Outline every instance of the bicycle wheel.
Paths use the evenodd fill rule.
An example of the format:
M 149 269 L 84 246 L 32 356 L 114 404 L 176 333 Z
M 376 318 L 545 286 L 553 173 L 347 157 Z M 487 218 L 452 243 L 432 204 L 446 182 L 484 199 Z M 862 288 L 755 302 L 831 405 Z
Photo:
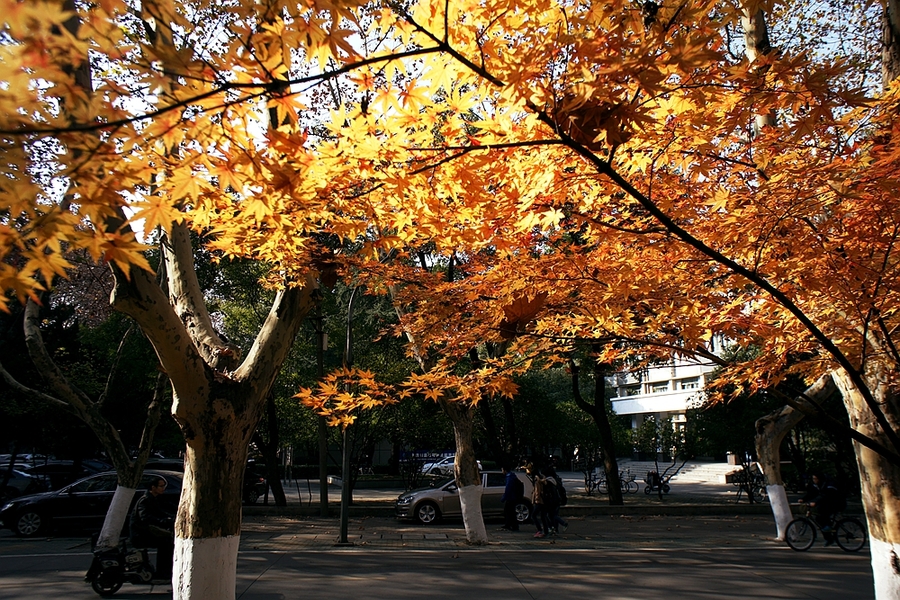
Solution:
M 843 550 L 849 552 L 857 552 L 862 548 L 866 540 L 866 532 L 862 523 L 858 519 L 851 517 L 839 519 L 835 525 L 836 541 Z
M 640 486 L 637 482 L 632 480 L 627 482 L 628 487 L 627 492 L 628 493 L 636 493 L 640 490 Z
M 814 523 L 808 519 L 804 518 L 798 518 L 790 522 L 785 533 L 785 540 L 790 547 L 796 551 L 806 551 L 814 544 L 816 537 L 816 527 Z

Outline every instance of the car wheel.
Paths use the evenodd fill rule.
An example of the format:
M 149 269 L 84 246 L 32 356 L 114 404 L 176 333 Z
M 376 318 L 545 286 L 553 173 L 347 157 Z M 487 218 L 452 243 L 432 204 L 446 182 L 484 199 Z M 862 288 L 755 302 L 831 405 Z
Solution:
M 529 504 L 525 502 L 518 502 L 515 507 L 515 514 L 517 522 L 521 524 L 525 523 L 529 520 L 531 509 Z
M 42 517 L 40 513 L 28 510 L 19 515 L 15 522 L 14 532 L 17 536 L 24 537 L 32 537 L 41 533 L 47 527 L 47 520 Z
M 249 489 L 245 494 L 244 500 L 246 504 L 250 504 L 251 505 L 256 504 L 260 496 L 259 492 L 255 489 Z
M 440 512 L 437 506 L 431 502 L 424 502 L 415 508 L 415 513 L 416 519 L 421 523 L 425 525 L 429 525 L 437 522 L 440 518 Z

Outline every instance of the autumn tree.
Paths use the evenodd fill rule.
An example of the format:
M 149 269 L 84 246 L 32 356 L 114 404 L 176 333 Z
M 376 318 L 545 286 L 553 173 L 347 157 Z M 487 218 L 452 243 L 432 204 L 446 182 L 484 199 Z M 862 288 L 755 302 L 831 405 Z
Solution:
M 726 369 L 727 380 L 752 390 L 772 387 L 793 372 L 809 385 L 829 373 L 843 394 L 857 444 L 878 598 L 896 597 L 900 576 L 891 569 L 900 546 L 900 524 L 893 510 L 900 494 L 896 329 L 897 145 L 898 86 L 893 78 L 877 93 L 855 76 L 864 64 L 780 45 L 751 59 L 728 46 L 742 19 L 775 10 L 788 23 L 798 4 L 715 2 L 552 2 L 535 5 L 473 1 L 256 3 L 239 5 L 155 0 L 136 7 L 116 0 L 87 5 L 6 2 L 0 73 L 0 142 L 4 151 L 0 283 L 21 300 L 67 269 L 61 247 L 83 248 L 116 270 L 115 306 L 138 320 L 173 383 L 175 415 L 189 444 L 186 484 L 177 527 L 176 596 L 233 597 L 233 578 L 213 576 L 209 564 L 234 569 L 240 521 L 239 486 L 248 436 L 301 317 L 311 306 L 317 275 L 316 236 L 323 232 L 361 244 L 359 269 L 377 271 L 385 255 L 428 246 L 432 256 L 463 258 L 471 273 L 441 289 L 454 297 L 459 327 L 430 328 L 417 345 L 454 352 L 473 347 L 467 335 L 507 346 L 475 373 L 480 390 L 503 392 L 505 374 L 541 353 L 562 356 L 574 341 L 602 345 L 598 361 L 647 360 L 672 355 L 705 356 L 712 335 L 761 348 L 760 357 Z M 204 233 L 211 251 L 267 262 L 267 283 L 280 290 L 262 330 L 244 360 L 212 327 L 189 260 L 188 228 Z M 155 286 L 128 220 L 166 229 L 167 293 Z M 439 399 L 473 398 L 451 362 L 411 379 L 414 388 Z M 508 307 L 540 297 L 542 306 L 528 319 L 516 319 L 511 339 Z M 884 38 L 896 44 L 897 12 L 890 1 Z M 384 286 L 405 284 L 399 270 L 384 274 Z M 759 125 L 759 115 L 775 115 L 778 127 Z M 341 82 L 326 92 L 315 86 L 324 79 Z M 437 286 L 418 287 L 426 299 Z

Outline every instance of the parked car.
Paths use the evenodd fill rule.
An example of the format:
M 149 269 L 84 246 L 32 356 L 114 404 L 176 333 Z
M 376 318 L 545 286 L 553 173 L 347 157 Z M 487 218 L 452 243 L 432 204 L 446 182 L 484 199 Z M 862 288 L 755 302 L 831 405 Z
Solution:
M 242 501 L 247 504 L 254 504 L 267 492 L 267 481 L 263 474 L 264 466 L 256 464 L 252 459 L 248 463 L 245 472 L 242 493 Z M 145 467 L 147 469 L 156 469 L 184 472 L 184 463 L 183 459 L 150 458 Z
M 21 496 L 13 499 L 0 508 L 0 521 L 18 536 L 29 537 L 46 534 L 58 529 L 100 530 L 117 485 L 117 476 L 115 472 L 106 472 L 82 479 L 57 491 Z M 161 476 L 167 480 L 167 487 L 162 497 L 162 504 L 174 514 L 177 508 L 182 486 L 183 474 L 169 471 L 145 471 L 133 500 L 133 505 L 147 489 L 155 478 Z
M 425 463 L 421 468 L 421 472 L 424 474 L 447 476 L 453 476 L 454 474 L 455 455 L 436 461 Z M 480 461 L 476 462 L 480 471 L 482 466 Z
M 401 494 L 396 501 L 396 515 L 398 519 L 413 519 L 427 525 L 438 521 L 443 518 L 452 518 L 462 516 L 458 491 L 455 479 L 449 478 L 432 487 L 417 489 Z M 505 475 L 500 471 L 488 471 L 482 473 L 482 512 L 484 517 L 502 516 L 504 507 L 500 500 L 505 488 Z M 528 520 L 531 507 L 530 500 L 533 488 L 531 480 L 523 473 L 515 473 L 525 486 L 524 498 L 516 505 L 516 518 L 521 523 Z
M 112 466 L 101 461 L 91 460 L 78 461 L 66 460 L 48 460 L 28 468 L 26 472 L 42 481 L 48 491 L 57 490 L 85 477 L 110 470 Z
M 150 470 L 164 470 L 180 472 L 184 472 L 184 459 L 180 458 L 149 458 L 144 468 Z
M 259 465 L 251 461 L 247 466 L 245 471 L 243 487 L 243 502 L 247 504 L 255 504 L 267 491 L 267 480 L 263 474 L 265 467 L 264 465 Z
M 45 490 L 44 484 L 37 478 L 16 468 L 8 471 L 4 469 L 0 473 L 0 483 L 7 478 L 8 472 L 8 480 L 6 484 L 0 491 L 0 502 L 5 502 L 12 498 L 27 494 L 37 493 Z

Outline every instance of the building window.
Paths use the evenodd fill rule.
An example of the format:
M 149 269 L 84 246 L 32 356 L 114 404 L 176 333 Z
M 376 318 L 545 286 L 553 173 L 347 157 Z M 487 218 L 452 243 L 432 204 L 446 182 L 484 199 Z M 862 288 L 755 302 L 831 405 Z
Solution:
M 633 396 L 640 395 L 641 389 L 639 385 L 632 385 L 634 386 L 629 386 L 625 388 L 625 396 Z
M 669 387 L 668 382 L 662 383 L 655 383 L 650 386 L 651 393 L 659 393 L 668 391 Z
M 681 390 L 688 390 L 699 389 L 700 385 L 699 378 L 691 378 L 687 379 L 684 379 L 679 382 Z

